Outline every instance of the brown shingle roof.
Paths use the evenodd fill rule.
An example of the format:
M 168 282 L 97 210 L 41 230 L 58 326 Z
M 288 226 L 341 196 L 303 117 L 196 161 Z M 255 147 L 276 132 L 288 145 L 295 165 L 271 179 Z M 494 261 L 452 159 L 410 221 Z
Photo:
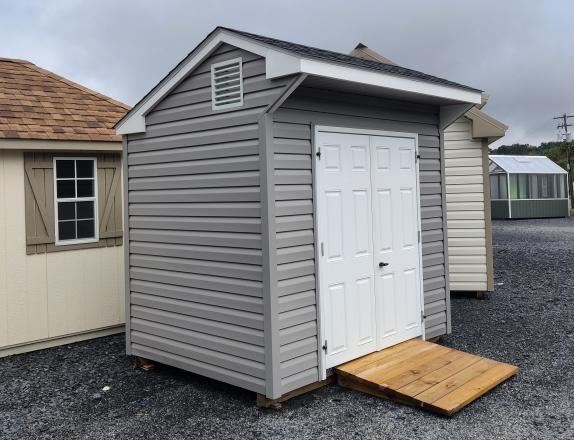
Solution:
M 120 141 L 121 137 L 115 134 L 114 125 L 131 107 L 75 83 L 24 60 L 0 58 L 0 138 L 101 141 Z

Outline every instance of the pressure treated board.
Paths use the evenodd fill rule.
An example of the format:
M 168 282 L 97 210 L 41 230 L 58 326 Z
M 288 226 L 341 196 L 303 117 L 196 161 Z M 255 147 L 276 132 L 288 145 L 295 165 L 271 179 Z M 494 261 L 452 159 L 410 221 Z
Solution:
M 345 387 L 402 403 L 422 407 L 431 411 L 450 416 L 489 391 L 518 372 L 518 367 L 417 339 L 413 339 L 383 350 L 338 366 L 335 370 L 340 385 Z

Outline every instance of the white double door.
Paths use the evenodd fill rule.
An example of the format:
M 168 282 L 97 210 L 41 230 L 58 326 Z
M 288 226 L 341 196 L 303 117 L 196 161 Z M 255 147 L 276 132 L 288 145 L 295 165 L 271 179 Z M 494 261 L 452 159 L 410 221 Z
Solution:
M 411 137 L 379 136 L 323 131 L 318 131 L 316 141 L 321 154 L 317 160 L 318 210 L 318 240 L 320 248 L 319 279 L 322 327 L 326 345 L 325 368 L 329 368 L 422 334 L 421 311 L 421 258 L 418 231 L 418 212 L 416 150 L 415 140 Z

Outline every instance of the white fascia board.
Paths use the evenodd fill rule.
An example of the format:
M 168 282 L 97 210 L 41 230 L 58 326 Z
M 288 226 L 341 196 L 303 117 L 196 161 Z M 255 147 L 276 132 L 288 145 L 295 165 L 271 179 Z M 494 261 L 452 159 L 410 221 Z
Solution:
M 480 104 L 481 100 L 481 92 L 453 87 L 441 84 L 424 81 L 388 74 L 384 72 L 357 68 L 314 60 L 306 59 L 301 59 L 301 69 L 302 73 L 358 83 L 391 89 L 415 93 L 423 95 L 443 98 L 455 101 L 476 104 Z
M 268 79 L 284 76 L 300 70 L 300 59 L 296 57 L 272 49 L 258 43 L 223 30 L 221 30 L 208 41 L 176 72 L 159 88 L 152 94 L 136 109 L 117 125 L 116 134 L 123 135 L 137 133 L 142 133 L 146 131 L 145 116 L 155 105 L 175 87 L 198 65 L 202 62 L 222 43 L 226 43 L 259 55 L 266 58 L 266 75 Z
M 0 150 L 28 150 L 71 151 L 122 151 L 122 143 L 119 141 L 84 141 L 54 140 L 30 139 L 0 139 Z
M 387 74 L 383 72 L 350 67 L 326 62 L 298 57 L 224 30 L 220 30 L 196 50 L 195 54 L 141 104 L 132 110 L 116 127 L 117 134 L 122 135 L 146 132 L 145 116 L 155 105 L 184 79 L 193 69 L 207 58 L 216 48 L 220 43 L 226 43 L 259 55 L 266 59 L 266 78 L 271 79 L 300 73 L 392 89 L 448 99 L 455 101 L 477 104 L 481 103 L 481 92 L 469 90 Z

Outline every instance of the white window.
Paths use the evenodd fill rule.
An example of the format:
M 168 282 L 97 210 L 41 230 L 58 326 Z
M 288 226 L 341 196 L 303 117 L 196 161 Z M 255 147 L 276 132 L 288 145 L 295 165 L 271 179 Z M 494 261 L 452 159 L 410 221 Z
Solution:
M 242 57 L 210 65 L 211 67 L 212 103 L 212 110 L 218 110 L 242 106 L 243 104 L 243 91 L 242 68 Z
M 80 157 L 75 158 L 65 157 L 54 157 L 54 190 L 55 212 L 55 229 L 56 245 L 77 244 L 98 241 L 97 185 L 96 158 Z

